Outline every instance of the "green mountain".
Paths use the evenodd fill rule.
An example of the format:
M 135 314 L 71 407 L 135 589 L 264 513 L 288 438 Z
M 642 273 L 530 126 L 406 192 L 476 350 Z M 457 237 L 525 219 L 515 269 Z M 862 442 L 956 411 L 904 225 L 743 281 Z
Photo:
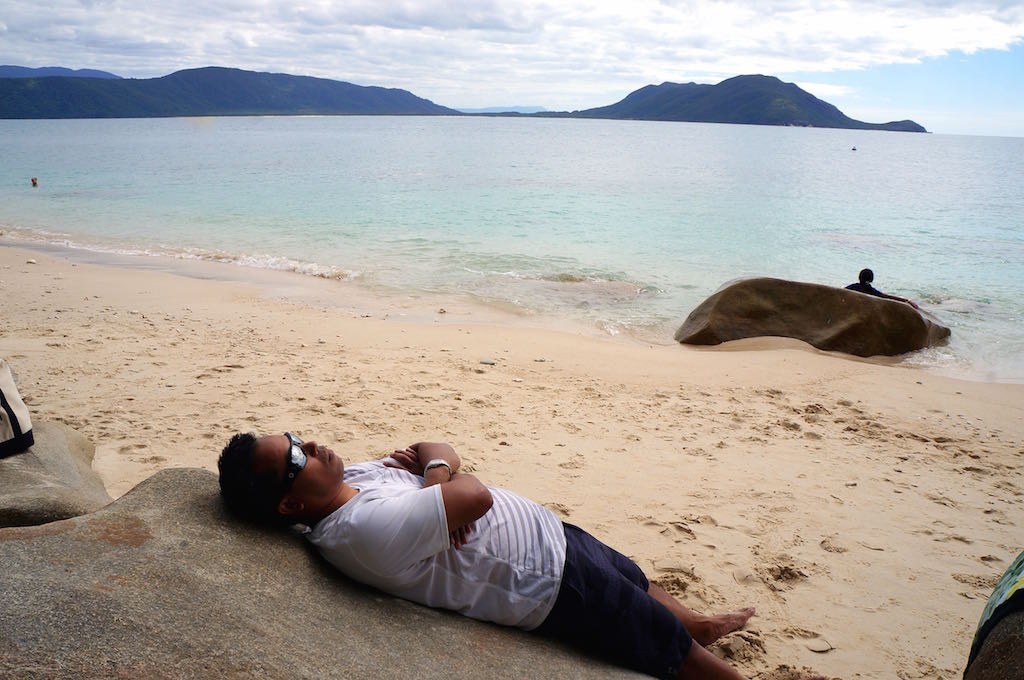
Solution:
M 146 79 L 112 79 L 65 77 L 0 78 L 0 118 L 94 118 L 316 114 L 453 114 L 457 112 L 416 96 L 405 90 L 358 86 L 350 83 L 310 77 L 254 72 L 227 68 L 210 67 L 180 71 L 160 78 Z
M 213 67 L 185 70 L 154 79 L 125 79 L 100 71 L 73 71 L 56 67 L 37 69 L 0 65 L 0 118 L 109 118 L 238 115 L 356 114 L 371 115 L 466 115 L 401 90 L 361 86 L 341 81 Z M 761 74 L 733 77 L 715 85 L 666 83 L 643 87 L 613 105 L 573 112 L 499 113 L 480 111 L 479 115 L 509 115 L 757 124 L 927 132 L 922 126 L 910 120 L 873 124 L 850 119 L 838 109 L 790 83 Z
M 570 113 L 570 117 L 645 120 L 729 123 L 926 132 L 925 128 L 910 120 L 873 124 L 851 119 L 834 106 L 817 98 L 791 83 L 786 83 L 774 77 L 759 75 L 744 75 L 725 80 L 715 85 L 666 83 L 647 86 L 633 92 L 616 104 Z
M 62 67 L 45 67 L 33 68 L 10 65 L 0 65 L 0 78 L 24 78 L 58 76 L 120 79 L 120 76 L 104 71 L 88 69 L 82 69 L 74 70 Z

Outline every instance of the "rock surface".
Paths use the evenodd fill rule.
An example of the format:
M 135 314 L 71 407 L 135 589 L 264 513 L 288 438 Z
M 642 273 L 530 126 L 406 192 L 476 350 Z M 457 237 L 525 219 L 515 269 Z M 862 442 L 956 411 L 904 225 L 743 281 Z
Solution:
M 949 337 L 950 331 L 935 318 L 906 304 L 840 288 L 768 278 L 741 279 L 727 284 L 695 308 L 675 333 L 675 339 L 683 344 L 710 345 L 749 337 L 776 336 L 796 338 L 822 350 L 842 352 L 864 357 L 880 355 L 893 356 L 939 344 Z
M 0 526 L 15 526 L 36 525 L 85 514 L 100 509 L 112 501 L 99 477 L 91 468 L 95 448 L 93 444 L 69 427 L 58 423 L 35 422 L 33 427 L 34 445 L 24 452 L 0 460 Z
M 406 677 L 426 678 L 641 677 L 524 633 L 404 602 L 348 581 L 307 548 L 301 537 L 240 525 L 224 513 L 214 473 L 197 469 L 172 469 L 159 472 L 110 505 L 94 513 L 38 526 L 0 529 L 0 591 L 5 595 L 0 621 L 0 677 L 37 678 L 341 678 Z

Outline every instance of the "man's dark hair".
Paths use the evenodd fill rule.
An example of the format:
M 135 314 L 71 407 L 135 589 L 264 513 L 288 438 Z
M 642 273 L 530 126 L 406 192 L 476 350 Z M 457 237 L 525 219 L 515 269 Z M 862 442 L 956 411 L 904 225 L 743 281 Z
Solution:
M 284 519 L 277 513 L 277 507 L 283 492 L 281 481 L 271 472 L 256 472 L 254 464 L 256 438 L 253 433 L 236 433 L 224 448 L 218 460 L 219 479 L 222 498 L 230 512 L 241 519 L 258 524 L 285 524 Z
M 874 277 L 872 269 L 865 268 L 860 271 L 859 276 L 859 282 L 863 284 L 872 282 Z

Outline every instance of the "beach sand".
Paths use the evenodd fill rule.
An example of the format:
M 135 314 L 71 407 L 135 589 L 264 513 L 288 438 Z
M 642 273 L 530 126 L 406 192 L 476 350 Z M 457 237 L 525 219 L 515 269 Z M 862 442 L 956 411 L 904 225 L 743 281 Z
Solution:
M 530 496 L 635 559 L 653 579 L 698 611 L 723 611 L 752 603 L 759 613 L 744 630 L 725 639 L 716 650 L 748 676 L 777 680 L 787 677 L 784 664 L 840 678 L 957 678 L 962 671 L 981 609 L 1002 572 L 1023 546 L 1024 386 L 959 381 L 900 366 L 889 366 L 824 354 L 795 341 L 753 340 L 705 350 L 531 327 L 524 320 L 499 322 L 452 300 L 443 315 L 433 300 L 396 299 L 376 304 L 351 284 L 207 263 L 175 263 L 190 275 L 166 271 L 154 258 L 137 258 L 134 268 L 71 262 L 66 256 L 9 246 L 0 247 L 0 286 L 5 298 L 0 327 L 0 355 L 9 358 L 34 419 L 67 422 L 97 444 L 95 468 L 116 497 L 161 468 L 180 466 L 214 467 L 219 450 L 234 431 L 292 432 L 330 445 L 349 462 L 374 459 L 417 440 L 448 440 L 482 481 Z

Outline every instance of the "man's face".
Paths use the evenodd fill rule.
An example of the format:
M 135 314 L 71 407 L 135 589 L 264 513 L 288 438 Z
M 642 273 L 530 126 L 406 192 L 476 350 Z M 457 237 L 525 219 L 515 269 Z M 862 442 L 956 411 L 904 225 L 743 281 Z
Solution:
M 305 512 L 314 513 L 327 506 L 338 496 L 342 489 L 344 468 L 342 460 L 330 449 L 319 445 L 314 441 L 306 441 L 299 446 L 306 457 L 305 467 L 296 473 L 285 496 L 286 499 L 301 503 Z M 278 479 L 284 479 L 291 455 L 291 443 L 285 434 L 260 437 L 256 442 L 254 454 L 254 464 L 258 470 L 271 470 Z

